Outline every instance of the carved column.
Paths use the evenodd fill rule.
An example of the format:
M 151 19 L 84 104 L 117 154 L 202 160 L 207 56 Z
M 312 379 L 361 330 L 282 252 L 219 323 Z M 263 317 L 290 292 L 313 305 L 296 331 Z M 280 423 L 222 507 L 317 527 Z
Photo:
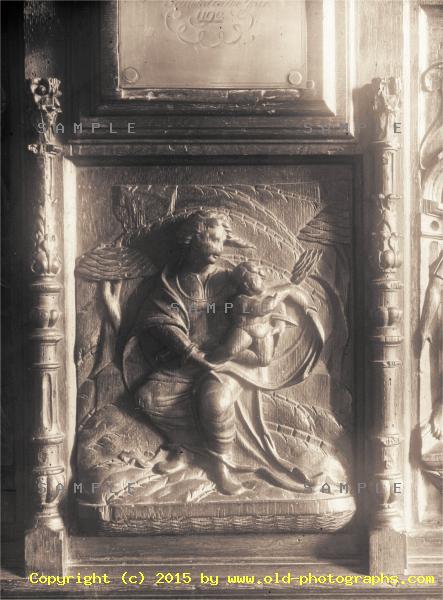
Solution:
M 402 334 L 401 330 L 402 312 L 402 285 L 399 274 L 400 256 L 397 209 L 402 197 L 396 194 L 396 165 L 398 148 L 399 128 L 400 82 L 393 78 L 372 80 L 374 125 L 372 142 L 373 190 L 371 214 L 372 224 L 372 243 L 371 254 L 372 274 L 370 284 L 371 328 L 370 377 L 371 392 L 368 402 L 368 410 L 372 417 L 372 433 L 370 443 L 370 455 L 372 476 L 371 487 L 372 492 L 370 534 L 370 572 L 402 572 L 406 565 L 406 551 L 404 537 L 401 533 L 403 527 L 401 495 L 404 491 L 400 466 L 401 452 L 401 440 L 399 426 L 402 410 L 402 393 L 400 377 L 402 365 Z M 396 551 L 391 552 L 395 543 Z
M 64 526 L 60 511 L 60 502 L 65 485 L 65 471 L 62 453 L 64 437 L 59 425 L 59 406 L 58 373 L 60 366 L 58 358 L 58 346 L 63 336 L 57 325 L 59 318 L 59 298 L 62 288 L 59 278 L 61 269 L 61 260 L 58 253 L 56 202 L 54 191 L 54 176 L 55 162 L 61 149 L 55 144 L 54 127 L 58 116 L 61 111 L 59 100 L 59 80 L 52 79 L 34 79 L 29 82 L 35 116 L 32 120 L 38 132 L 38 142 L 28 146 L 34 157 L 29 157 L 30 187 L 27 192 L 29 204 L 32 208 L 33 244 L 30 268 L 32 275 L 30 289 L 31 295 L 29 350 L 30 354 L 29 385 L 29 395 L 28 399 L 30 435 L 28 483 L 30 508 L 30 528 L 26 531 L 25 548 L 26 568 L 28 572 L 42 570 L 46 573 L 55 574 L 62 572 L 65 555 L 65 541 Z

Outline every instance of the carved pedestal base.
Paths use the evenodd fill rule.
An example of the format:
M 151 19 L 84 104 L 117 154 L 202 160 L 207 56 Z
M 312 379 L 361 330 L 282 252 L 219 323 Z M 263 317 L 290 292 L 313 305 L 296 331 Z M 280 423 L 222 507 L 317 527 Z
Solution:
M 239 503 L 233 501 L 186 504 L 138 504 L 88 505 L 83 503 L 79 505 L 80 518 L 89 531 L 92 527 L 102 533 L 115 534 L 179 534 L 246 532 L 333 532 L 341 529 L 350 522 L 355 512 L 355 499 L 343 493 L 342 497 L 331 497 L 307 500 Z
M 25 535 L 25 564 L 26 576 L 33 572 L 42 572 L 53 575 L 64 575 L 64 567 L 67 563 L 67 556 L 66 536 L 64 530 L 59 531 L 55 531 L 43 526 L 34 529 L 28 530 Z
M 382 572 L 392 574 L 403 574 L 407 563 L 407 540 L 406 533 L 401 533 L 388 528 L 377 530 L 370 531 L 369 542 L 369 572 L 372 574 L 379 574 Z

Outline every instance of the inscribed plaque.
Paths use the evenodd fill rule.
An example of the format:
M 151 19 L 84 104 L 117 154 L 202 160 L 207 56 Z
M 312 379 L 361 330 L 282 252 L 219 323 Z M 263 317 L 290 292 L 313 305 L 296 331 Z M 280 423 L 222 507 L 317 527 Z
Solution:
M 304 87 L 306 80 L 306 13 L 305 0 L 120 0 L 119 5 L 119 84 L 122 89 L 141 88 L 279 88 Z

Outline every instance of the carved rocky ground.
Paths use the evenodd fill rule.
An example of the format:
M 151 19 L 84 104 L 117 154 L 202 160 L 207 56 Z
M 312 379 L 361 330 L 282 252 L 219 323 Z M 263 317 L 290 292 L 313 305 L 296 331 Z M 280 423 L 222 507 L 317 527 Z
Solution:
M 353 497 L 333 482 L 338 480 L 347 481 L 347 477 L 331 456 L 330 467 L 309 495 L 288 490 L 275 486 L 257 473 L 245 472 L 238 474 L 244 488 L 233 503 L 232 497 L 218 493 L 215 482 L 210 479 L 205 468 L 196 464 L 178 473 L 163 475 L 155 472 L 155 463 L 165 459 L 166 452 L 160 448 L 162 440 L 151 427 L 123 409 L 113 406 L 97 412 L 79 434 L 79 468 L 88 473 L 88 482 L 78 497 L 82 506 L 81 513 L 89 524 L 91 518 L 98 519 L 98 527 L 103 530 L 129 532 L 185 533 L 191 531 L 243 529 L 252 531 L 257 527 L 261 530 L 281 529 L 310 531 L 317 530 L 334 531 L 348 523 L 355 511 L 355 502 Z M 301 445 L 307 445 L 317 425 L 322 433 L 328 432 L 328 444 L 332 447 L 348 443 L 345 432 L 330 412 L 286 401 L 284 409 L 297 416 L 298 430 L 272 422 L 266 422 L 279 450 L 284 447 L 296 465 Z M 325 451 L 320 446 L 325 443 L 318 438 L 317 454 L 323 455 Z M 200 504 L 196 511 L 190 511 L 189 503 Z M 201 502 L 210 503 L 209 511 L 202 510 Z M 247 502 L 246 507 L 240 508 L 242 502 Z

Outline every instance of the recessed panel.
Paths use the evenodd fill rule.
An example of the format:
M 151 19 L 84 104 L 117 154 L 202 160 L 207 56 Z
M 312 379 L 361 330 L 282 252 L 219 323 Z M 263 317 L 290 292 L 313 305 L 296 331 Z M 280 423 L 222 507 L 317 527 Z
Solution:
M 161 168 L 82 171 L 78 178 L 79 256 L 76 273 L 77 333 L 75 352 L 78 378 L 77 477 L 84 485 L 78 496 L 81 520 L 105 532 L 158 534 L 243 531 L 337 531 L 349 523 L 356 509 L 352 481 L 354 447 L 350 431 L 353 421 L 353 282 L 351 204 L 352 173 L 345 167 L 274 168 Z

